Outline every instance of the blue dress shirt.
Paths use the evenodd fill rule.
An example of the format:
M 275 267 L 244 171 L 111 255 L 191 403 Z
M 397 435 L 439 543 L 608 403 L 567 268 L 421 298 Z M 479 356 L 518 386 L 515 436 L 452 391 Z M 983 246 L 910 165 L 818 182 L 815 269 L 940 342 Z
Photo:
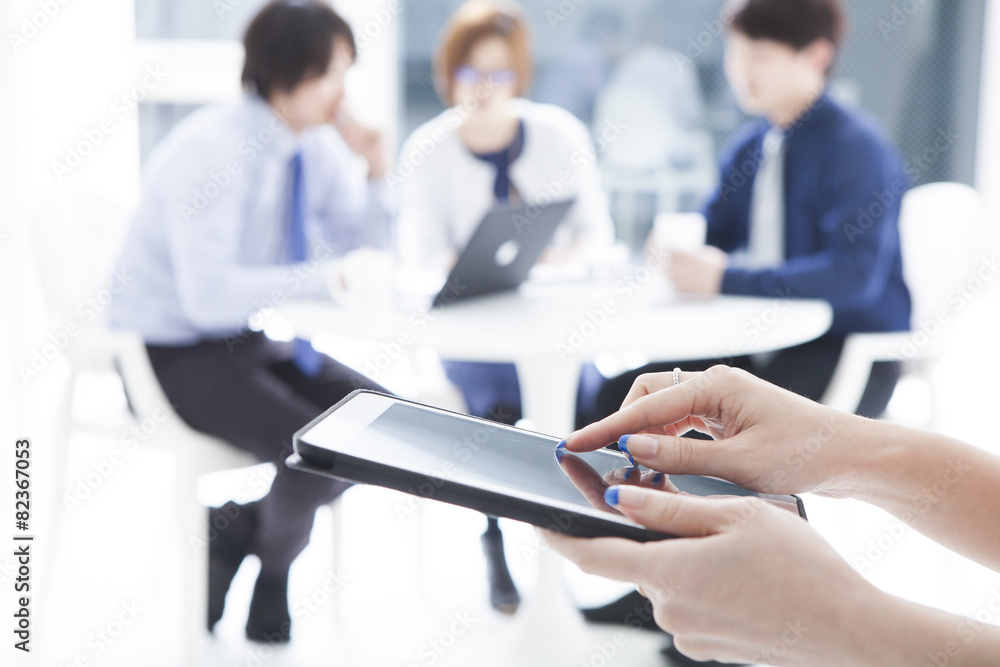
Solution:
M 835 312 L 830 334 L 842 336 L 852 332 L 902 331 L 910 328 L 911 299 L 903 277 L 898 226 L 900 199 L 909 186 L 901 158 L 875 123 L 859 111 L 847 109 L 825 94 L 784 135 L 784 262 L 775 268 L 756 269 L 730 267 L 723 276 L 722 293 L 782 298 L 816 298 L 828 301 Z M 731 253 L 747 248 L 753 181 L 761 159 L 763 138 L 771 126 L 760 119 L 740 130 L 723 153 L 720 186 L 706 206 L 707 243 Z

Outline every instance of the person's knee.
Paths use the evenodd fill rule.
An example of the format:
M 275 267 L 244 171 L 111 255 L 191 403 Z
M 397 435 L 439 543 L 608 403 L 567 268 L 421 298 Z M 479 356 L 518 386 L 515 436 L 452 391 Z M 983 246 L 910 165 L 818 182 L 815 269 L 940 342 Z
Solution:
M 288 508 L 291 512 L 297 508 L 303 511 L 312 510 L 329 503 L 337 498 L 354 484 L 307 472 L 291 469 L 281 465 L 268 494 L 271 503 Z

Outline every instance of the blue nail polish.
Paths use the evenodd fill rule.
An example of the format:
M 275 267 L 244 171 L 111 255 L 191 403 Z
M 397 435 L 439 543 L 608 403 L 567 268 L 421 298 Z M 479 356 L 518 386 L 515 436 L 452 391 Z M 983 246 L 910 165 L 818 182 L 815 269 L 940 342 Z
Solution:
M 555 451 L 556 457 L 557 457 L 557 461 L 561 462 L 564 457 L 565 457 L 566 453 L 565 449 L 558 449 L 558 447 Z
M 564 450 L 566 446 L 566 442 L 567 441 L 563 440 L 556 446 L 556 450 Z
M 664 473 L 658 473 L 653 477 L 652 481 L 653 485 L 658 484 L 662 481 L 664 477 Z
M 627 480 L 631 478 L 630 477 L 635 468 L 628 468 L 625 473 L 623 477 Z
M 625 435 L 620 438 L 618 442 L 619 449 L 625 454 L 634 467 L 638 464 L 629 452 L 627 448 L 627 439 L 631 436 Z
M 609 505 L 616 506 L 619 504 L 619 491 L 617 487 L 609 487 L 605 492 L 604 496 L 606 501 Z

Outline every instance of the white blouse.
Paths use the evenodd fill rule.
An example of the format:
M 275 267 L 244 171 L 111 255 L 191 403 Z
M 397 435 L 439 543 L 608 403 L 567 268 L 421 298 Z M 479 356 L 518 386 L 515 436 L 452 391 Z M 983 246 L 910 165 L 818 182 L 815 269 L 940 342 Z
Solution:
M 404 143 L 395 172 L 387 176 L 387 183 L 399 199 L 398 240 L 401 260 L 414 267 L 437 270 L 446 269 L 464 247 L 484 216 L 496 203 L 494 193 L 496 167 L 476 157 L 464 144 L 457 130 L 469 112 L 454 106 L 420 127 Z M 610 246 L 614 240 L 614 230 L 592 143 L 586 126 L 568 112 L 556 106 L 515 99 L 516 113 L 524 122 L 524 143 L 521 154 L 510 166 L 510 179 L 524 203 L 542 204 L 574 197 L 578 199 L 557 231 L 553 244 L 563 247 L 575 244 L 592 249 Z

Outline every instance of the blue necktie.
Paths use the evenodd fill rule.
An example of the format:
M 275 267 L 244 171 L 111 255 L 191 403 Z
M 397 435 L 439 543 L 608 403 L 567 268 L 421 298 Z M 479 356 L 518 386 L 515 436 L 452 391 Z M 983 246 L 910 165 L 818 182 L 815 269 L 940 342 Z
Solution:
M 305 229 L 306 211 L 306 194 L 303 173 L 302 154 L 300 150 L 294 156 L 290 164 L 291 172 L 289 243 L 291 255 L 291 261 L 296 263 L 305 261 L 307 246 Z M 314 349 L 309 341 L 297 338 L 293 342 L 293 362 L 306 376 L 313 377 L 319 374 L 322 367 L 322 355 Z

